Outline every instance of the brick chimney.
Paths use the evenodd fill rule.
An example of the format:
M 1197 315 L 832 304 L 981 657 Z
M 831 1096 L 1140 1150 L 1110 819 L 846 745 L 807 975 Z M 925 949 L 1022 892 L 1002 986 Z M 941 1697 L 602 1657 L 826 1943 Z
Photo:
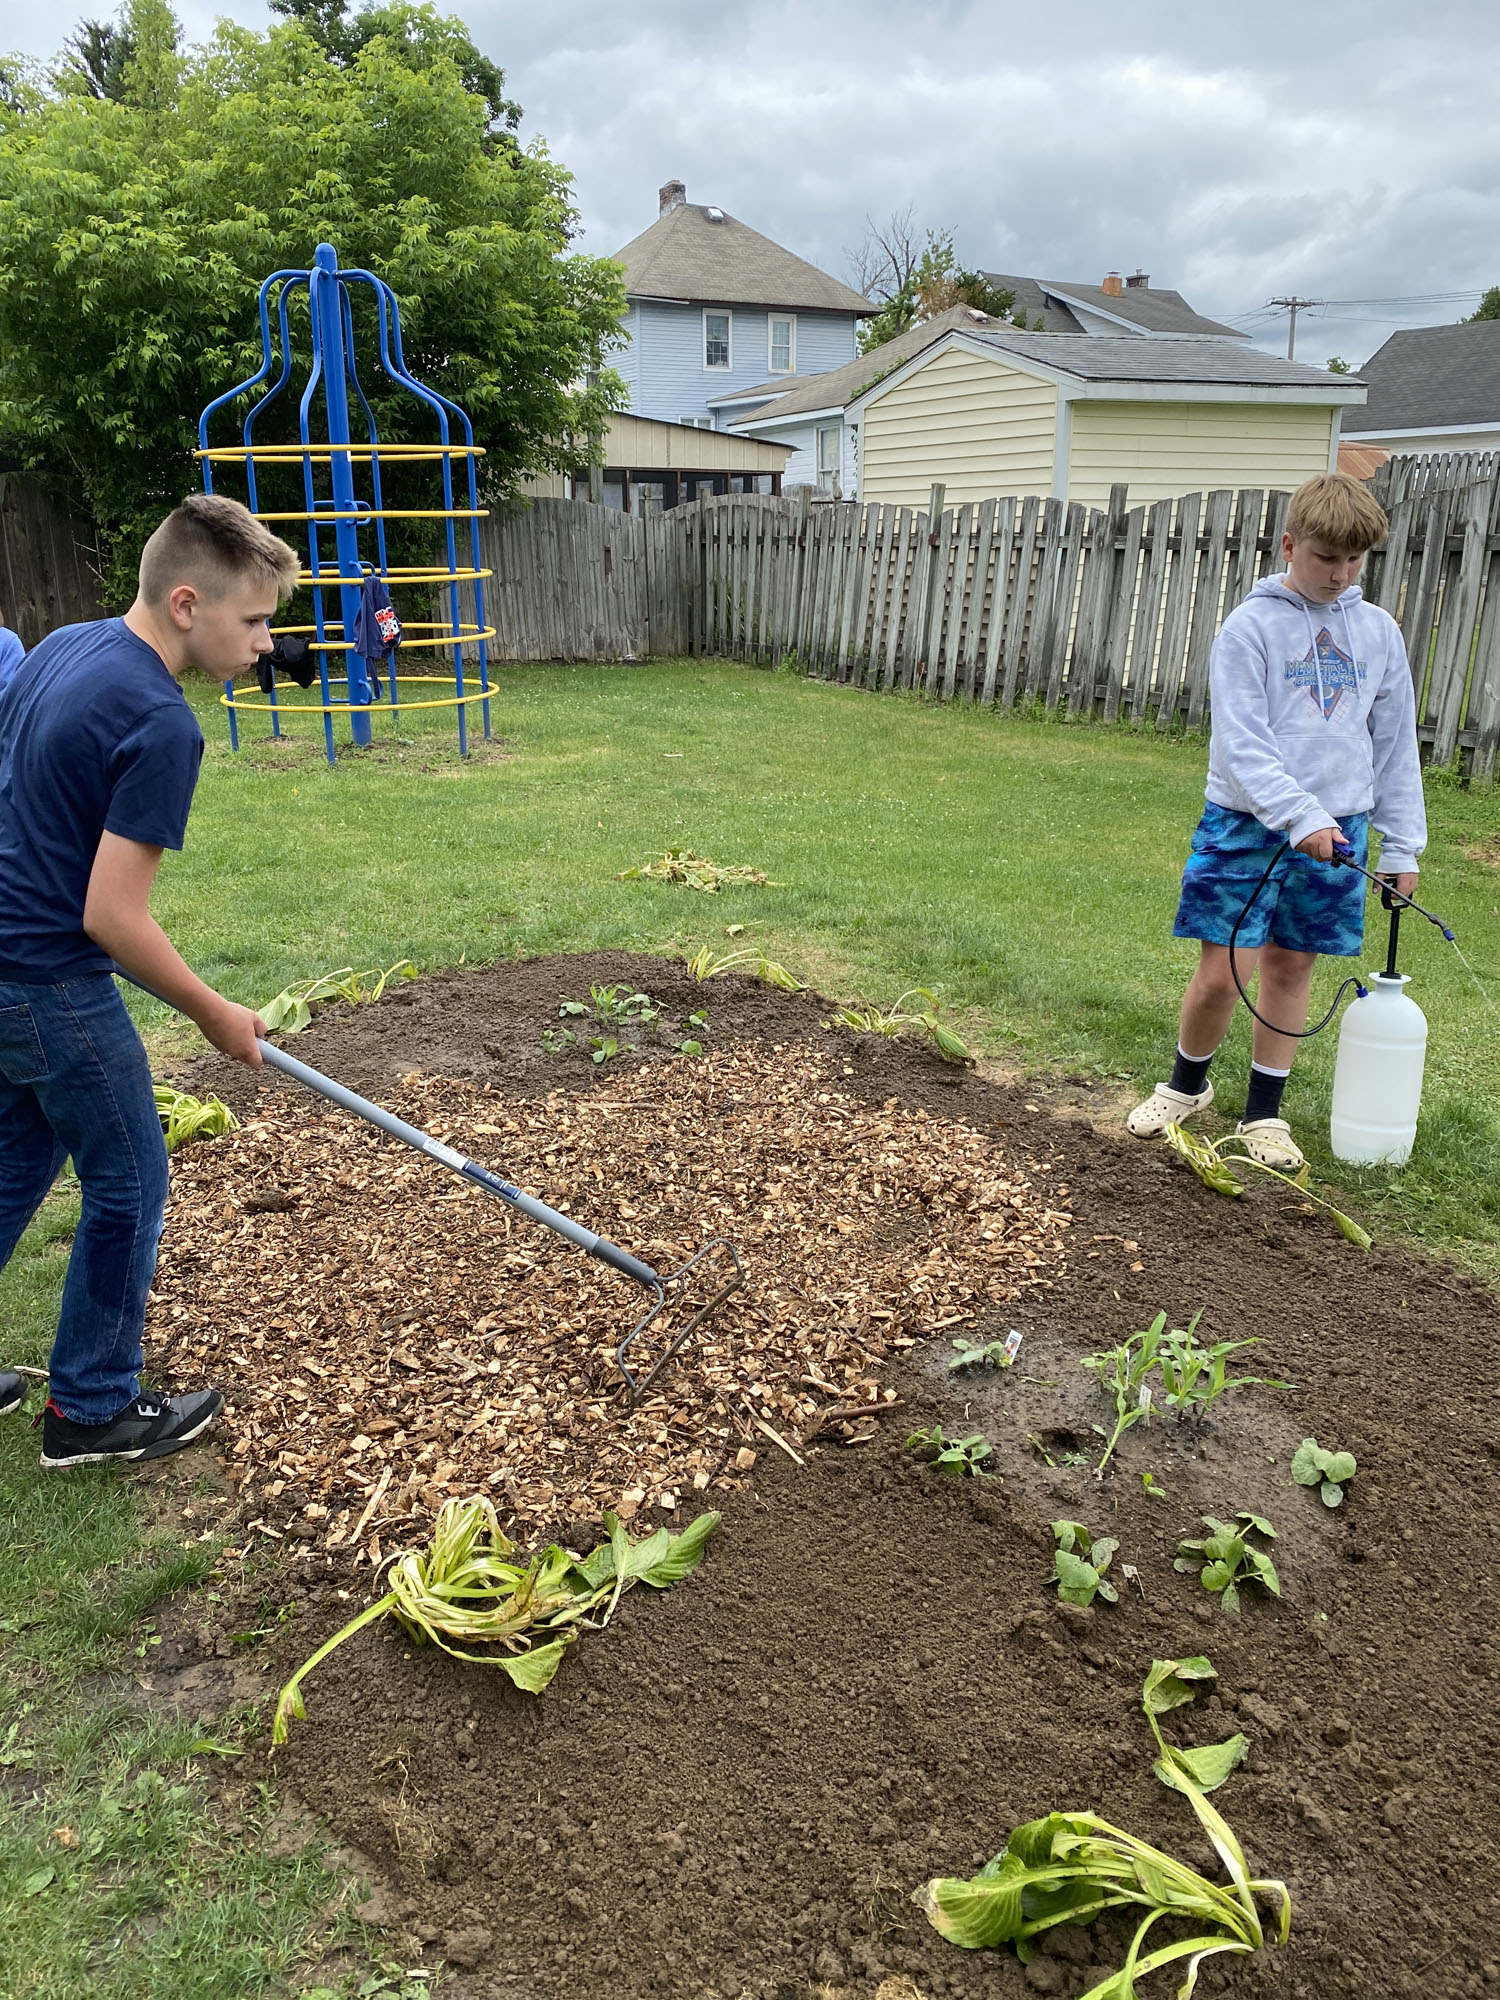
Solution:
M 1144 289 L 1149 288 L 1150 280 L 1148 275 L 1138 268 L 1135 273 L 1125 279 L 1125 285 L 1127 289 Z
M 1104 278 L 1101 289 L 1106 295 L 1114 297 L 1122 295 L 1124 289 L 1120 275 L 1117 271 L 1111 271 Z
M 686 204 L 686 186 L 681 180 L 670 180 L 659 189 L 659 218 Z

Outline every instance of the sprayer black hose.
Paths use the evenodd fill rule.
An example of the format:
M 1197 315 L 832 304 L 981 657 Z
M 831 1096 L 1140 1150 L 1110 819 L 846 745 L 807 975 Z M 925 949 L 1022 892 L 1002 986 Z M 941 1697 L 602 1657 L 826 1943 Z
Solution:
M 1351 975 L 1341 983 L 1325 1015 L 1315 1026 L 1299 1031 L 1289 1030 L 1271 1022 L 1257 1010 L 1251 1000 L 1239 975 L 1235 958 L 1235 946 L 1239 931 L 1280 860 L 1291 848 L 1291 841 L 1284 841 L 1277 850 L 1239 914 L 1232 929 L 1228 947 L 1231 972 L 1240 997 L 1255 1020 L 1274 1032 L 1292 1039 L 1308 1039 L 1322 1032 L 1332 1021 L 1348 989 L 1352 986 L 1361 994 L 1364 990 L 1358 978 Z

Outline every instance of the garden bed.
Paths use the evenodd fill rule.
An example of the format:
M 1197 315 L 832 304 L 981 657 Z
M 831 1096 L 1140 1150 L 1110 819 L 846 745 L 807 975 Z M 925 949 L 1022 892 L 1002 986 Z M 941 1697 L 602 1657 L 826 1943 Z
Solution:
M 725 1228 L 747 1250 L 752 1292 L 659 1385 L 699 1428 L 639 1513 L 679 1522 L 710 1501 L 725 1516 L 698 1575 L 661 1599 L 626 1598 L 610 1630 L 573 1648 L 551 1689 L 527 1698 L 500 1677 L 412 1647 L 392 1626 L 352 1640 L 308 1680 L 308 1714 L 275 1762 L 284 1782 L 365 1856 L 407 1963 L 447 1962 L 446 1990 L 464 2000 L 1075 1994 L 1104 1974 L 1117 1933 L 1074 1933 L 1026 1970 L 1008 1953 L 945 1945 L 907 1900 L 933 1872 L 969 1874 L 1032 1816 L 1089 1807 L 1214 1871 L 1184 1802 L 1156 1785 L 1138 1702 L 1151 1658 L 1208 1652 L 1221 1692 L 1200 1706 L 1191 1741 L 1241 1728 L 1252 1755 L 1217 1797 L 1260 1873 L 1285 1877 L 1294 1893 L 1293 1942 L 1205 1970 L 1201 1990 L 1339 2000 L 1500 1990 L 1486 1888 L 1494 1868 L 1495 1651 L 1488 1514 L 1499 1428 L 1492 1294 L 1439 1261 L 1350 1243 L 1278 1188 L 1231 1202 L 1208 1191 L 1165 1150 L 1093 1128 L 1082 1091 L 1007 1088 L 945 1065 L 927 1050 L 829 1031 L 817 998 L 603 954 L 421 980 L 374 1008 L 324 1013 L 297 1053 L 382 1099 L 444 1119 L 451 1141 L 526 1178 L 636 1246 L 688 1247 L 702 1228 Z M 371 1328 L 376 1283 L 416 1233 L 472 1266 L 446 1318 L 375 1330 L 412 1406 L 454 1403 L 476 1319 L 508 1313 L 548 1269 L 547 1312 L 583 1344 L 539 1397 L 565 1447 L 546 1503 L 507 1469 L 511 1438 L 492 1438 L 489 1488 L 540 1527 L 571 1519 L 585 1538 L 631 1426 L 606 1385 L 603 1340 L 631 1311 L 626 1287 L 391 1148 L 358 1140 L 290 1087 L 206 1064 L 195 1082 L 231 1093 L 254 1127 L 180 1157 L 150 1357 L 197 1379 L 230 1333 L 263 1358 L 239 1373 L 226 1460 L 254 1499 L 252 1541 L 283 1552 L 282 1589 L 297 1605 L 276 1668 L 289 1670 L 368 1593 L 375 1513 L 333 1539 L 342 1508 L 371 1490 L 369 1452 L 326 1454 L 293 1476 L 287 1412 L 257 1400 L 302 1355 L 324 1366 L 348 1344 L 366 1391 L 328 1397 L 330 1425 L 372 1413 L 389 1390 Z M 1295 1385 L 1225 1397 L 1198 1432 L 1153 1422 L 1129 1432 L 1102 1487 L 1085 1467 L 1053 1465 L 1109 1403 L 1077 1367 L 1164 1310 L 1218 1338 L 1259 1337 L 1251 1370 Z M 579 1047 L 549 1054 L 540 1039 L 590 983 L 647 987 L 670 1023 L 706 1006 L 704 1058 L 649 1052 L 595 1067 Z M 1238 1620 L 1171 1568 L 1201 1514 L 1251 1508 L 1274 1520 L 1284 1598 L 1248 1593 Z M 576 1135 L 629 1087 L 617 1140 L 672 1114 L 684 1131 L 674 1181 L 680 1198 L 649 1224 L 643 1190 L 664 1198 L 670 1171 L 660 1147 L 627 1145 L 626 1191 L 574 1186 L 538 1126 L 567 1116 Z M 1115 1606 L 1058 1607 L 1048 1523 L 1061 1515 L 1116 1537 L 1138 1577 Z M 1002 1222 L 980 1256 L 975 1213 L 943 1198 L 871 1193 L 870 1148 L 894 1138 L 922 1167 L 953 1153 Z M 693 1155 L 715 1087 L 777 1107 L 762 1143 L 726 1126 L 746 1162 L 744 1207 Z M 945 1479 L 903 1448 L 918 1424 L 982 1431 L 993 1442 L 989 1477 Z M 1360 1460 L 1345 1507 L 1326 1511 L 1286 1466 L 1308 1432 Z M 949 1339 L 1022 1331 L 1015 1368 L 949 1375 Z M 385 1547 L 441 1495 L 392 1472 Z M 312 1532 L 289 1533 L 321 1478 L 351 1490 Z M 540 1310 L 505 1318 L 506 1356 L 550 1322 Z M 318 1243 L 314 1258 L 265 1234 L 299 1215 Z M 812 1150 L 791 1186 L 774 1154 L 788 1132 Z M 868 1406 L 866 1418 L 815 1431 L 819 1404 Z M 791 1300 L 798 1272 L 819 1273 L 826 1299 Z M 579 1408 L 604 1407 L 595 1438 L 577 1443 Z M 338 1254 L 338 1281 L 315 1285 L 308 1263 Z M 359 1206 L 340 1208 L 337 1179 L 360 1177 Z

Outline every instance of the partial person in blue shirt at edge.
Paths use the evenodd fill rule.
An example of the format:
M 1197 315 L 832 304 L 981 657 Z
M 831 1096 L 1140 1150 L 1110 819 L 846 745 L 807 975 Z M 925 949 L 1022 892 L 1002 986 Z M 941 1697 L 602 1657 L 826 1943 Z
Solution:
M 18 635 L 5 623 L 4 616 L 0 613 L 0 695 L 6 689 L 25 657 L 25 649 Z
M 163 1222 L 168 1166 L 146 1053 L 112 976 L 117 965 L 193 1020 L 216 1049 L 254 1068 L 264 1025 L 251 1009 L 225 1001 L 192 973 L 148 911 L 150 892 L 165 848 L 181 849 L 204 746 L 200 727 L 178 681 L 194 665 L 219 682 L 250 671 L 272 645 L 267 621 L 296 585 L 298 556 L 234 500 L 194 494 L 171 514 L 144 545 L 138 596 L 123 617 L 59 628 L 27 655 L 0 701 L 0 1265 L 4 1264 L 68 1156 L 78 1172 L 82 1200 L 50 1362 L 40 1461 L 45 1468 L 160 1457 L 198 1438 L 218 1416 L 224 1398 L 211 1388 L 175 1397 L 140 1391 L 145 1308 Z M 0 1415 L 21 1407 L 26 1382 L 15 1370 L 0 1370 Z

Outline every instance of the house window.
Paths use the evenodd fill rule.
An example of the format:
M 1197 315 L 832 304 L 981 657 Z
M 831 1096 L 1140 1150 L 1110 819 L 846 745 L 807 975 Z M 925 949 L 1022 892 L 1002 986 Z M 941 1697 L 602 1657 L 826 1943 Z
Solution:
M 817 446 L 817 491 L 832 496 L 840 469 L 841 427 L 837 425 L 820 426 L 816 432 Z
M 731 316 L 729 312 L 704 311 L 704 367 L 713 370 L 728 370 L 731 366 Z
M 790 316 L 773 316 L 769 319 L 768 373 L 773 375 L 795 373 L 795 319 Z
M 713 428 L 713 420 L 711 416 L 685 415 L 678 419 L 683 426 L 708 430 Z

